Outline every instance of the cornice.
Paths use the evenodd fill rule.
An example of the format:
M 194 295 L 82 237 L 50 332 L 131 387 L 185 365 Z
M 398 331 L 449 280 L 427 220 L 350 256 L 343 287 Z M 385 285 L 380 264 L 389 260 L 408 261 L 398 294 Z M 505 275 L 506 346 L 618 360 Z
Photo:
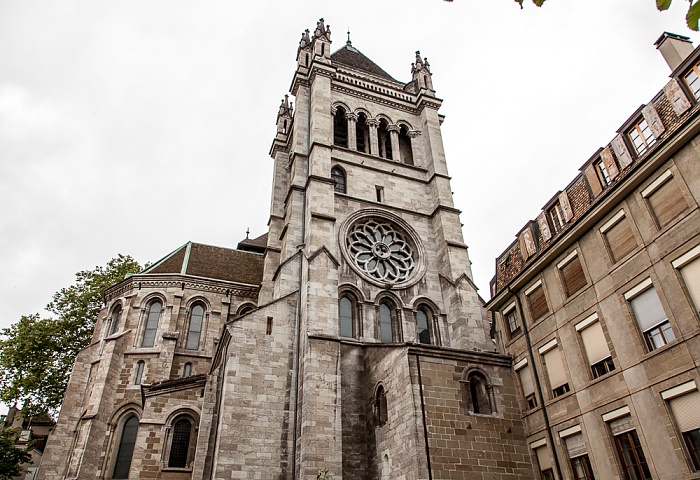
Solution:
M 257 297 L 260 286 L 226 281 L 220 281 L 186 275 L 162 274 L 149 274 L 145 276 L 134 275 L 121 283 L 105 291 L 104 298 L 108 302 L 115 298 L 122 296 L 130 290 L 138 290 L 142 288 L 157 288 L 162 289 L 175 287 L 177 288 L 210 292 L 225 294 L 229 293 L 233 295 L 256 298 Z
M 379 92 L 375 93 L 369 93 L 372 91 L 361 91 L 333 83 L 330 89 L 342 92 L 348 95 L 392 108 L 405 111 L 413 115 L 418 115 L 421 109 L 414 105 L 409 105 L 390 100 L 378 95 L 383 95 Z

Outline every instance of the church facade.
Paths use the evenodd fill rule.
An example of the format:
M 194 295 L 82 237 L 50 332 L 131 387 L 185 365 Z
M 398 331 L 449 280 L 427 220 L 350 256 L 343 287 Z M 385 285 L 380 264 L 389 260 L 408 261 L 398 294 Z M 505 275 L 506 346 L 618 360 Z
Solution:
M 325 468 L 330 479 L 450 479 L 517 480 L 534 478 L 533 462 L 520 412 L 520 393 L 510 357 L 497 352 L 491 339 L 489 319 L 473 282 L 458 211 L 454 206 L 440 129 L 442 121 L 428 61 L 417 52 L 409 83 L 398 82 L 348 42 L 332 52 L 330 30 L 321 19 L 313 32 L 303 32 L 290 90 L 295 105 L 285 96 L 277 116 L 277 132 L 270 149 L 274 170 L 268 233 L 230 249 L 189 242 L 144 271 L 108 288 L 91 344 L 77 358 L 55 432 L 47 445 L 38 479 L 313 479 Z

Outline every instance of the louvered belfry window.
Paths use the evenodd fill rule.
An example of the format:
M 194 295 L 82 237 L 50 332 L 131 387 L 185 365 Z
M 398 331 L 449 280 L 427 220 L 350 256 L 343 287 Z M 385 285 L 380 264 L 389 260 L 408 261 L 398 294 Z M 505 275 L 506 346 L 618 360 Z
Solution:
M 571 296 L 572 295 L 584 287 L 587 283 L 579 258 L 576 255 L 575 257 L 562 266 L 560 267 L 565 288 L 567 295 Z
M 532 316 L 534 320 L 538 319 L 549 312 L 548 306 L 544 292 L 543 287 L 539 285 L 527 295 L 530 306 Z
M 637 247 L 637 243 L 627 218 L 623 216 L 620 220 L 604 232 L 605 237 L 609 247 L 613 262 L 618 262 Z

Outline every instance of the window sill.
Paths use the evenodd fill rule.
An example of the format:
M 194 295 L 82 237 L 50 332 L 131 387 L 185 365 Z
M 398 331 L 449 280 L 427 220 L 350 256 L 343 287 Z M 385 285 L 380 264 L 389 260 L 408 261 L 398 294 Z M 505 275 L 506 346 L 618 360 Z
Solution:
M 165 466 L 161 468 L 161 471 L 166 472 L 192 472 L 192 468 L 190 467 L 179 468 L 173 467 L 165 467 Z

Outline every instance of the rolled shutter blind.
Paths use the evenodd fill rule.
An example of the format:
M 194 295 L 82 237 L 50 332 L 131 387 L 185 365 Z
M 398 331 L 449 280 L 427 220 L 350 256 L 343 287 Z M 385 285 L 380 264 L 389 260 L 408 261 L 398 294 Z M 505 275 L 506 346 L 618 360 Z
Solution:
M 636 297 L 631 300 L 632 308 L 642 331 L 646 331 L 655 326 L 661 323 L 667 319 L 664 311 L 654 287 L 651 287 Z
M 613 435 L 618 435 L 625 432 L 635 429 L 632 419 L 631 415 L 626 415 L 616 419 L 609 422 L 610 429 Z
M 610 356 L 610 354 L 600 322 L 597 321 L 584 329 L 580 332 L 584 346 L 590 365 L 595 364 L 604 359 Z
M 518 370 L 518 373 L 520 377 L 521 383 L 525 397 L 534 393 L 534 388 L 531 374 L 529 365 L 525 365 L 522 369 Z
M 545 446 L 535 449 L 540 469 L 541 470 L 545 470 L 551 468 L 551 461 L 548 448 Z
M 700 311 L 700 258 L 697 258 L 682 268 L 681 271 L 683 278 L 693 300 L 695 305 L 696 311 Z
M 568 263 L 561 268 L 568 295 L 571 295 L 585 286 L 587 284 L 580 261 L 577 255 Z
M 549 312 L 548 307 L 542 286 L 538 287 L 528 295 L 531 311 L 533 319 L 537 319 L 542 316 Z
M 674 398 L 669 401 L 670 406 L 679 428 L 681 432 L 691 431 L 700 428 L 700 391 L 696 390 L 694 391 Z
M 586 445 L 582 433 L 578 433 L 565 438 L 565 442 L 568 453 L 570 458 L 574 458 L 583 455 L 587 453 Z
M 676 183 L 673 179 L 669 179 L 648 197 L 650 203 L 659 223 L 662 227 L 668 223 L 686 209 L 688 205 Z
M 543 355 L 550 383 L 551 388 L 554 389 L 564 384 L 568 383 L 560 351 L 557 347 L 547 352 Z
M 637 243 L 629 224 L 627 218 L 622 218 L 621 220 L 608 230 L 605 234 L 612 253 L 613 259 L 616 262 L 623 258 L 637 247 Z

